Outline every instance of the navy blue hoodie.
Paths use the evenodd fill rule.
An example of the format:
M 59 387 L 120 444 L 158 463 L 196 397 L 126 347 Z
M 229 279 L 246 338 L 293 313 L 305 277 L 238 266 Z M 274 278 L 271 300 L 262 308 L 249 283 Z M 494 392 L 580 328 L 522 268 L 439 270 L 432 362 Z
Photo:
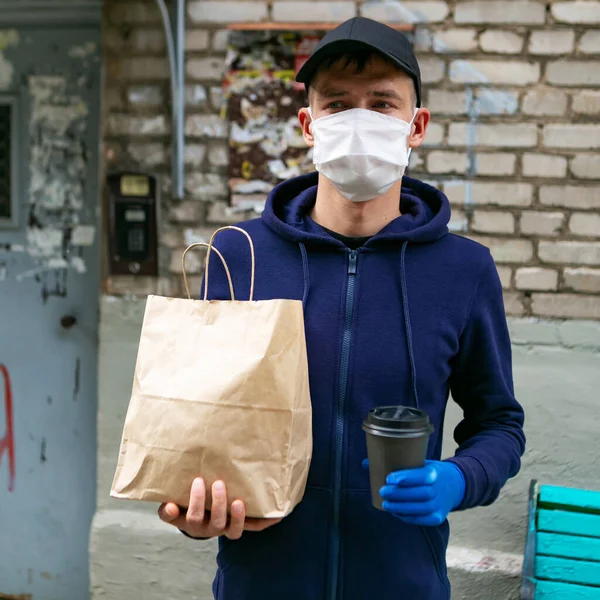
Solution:
M 445 559 L 449 530 L 447 522 L 438 527 L 417 527 L 371 507 L 368 473 L 360 466 L 367 453 L 361 424 L 371 407 L 383 404 L 418 405 L 429 413 L 435 428 L 428 450 L 428 459 L 440 460 L 444 414 L 450 392 L 465 414 L 454 433 L 458 448 L 452 460 L 465 474 L 466 494 L 458 510 L 493 503 L 507 479 L 517 474 L 524 449 L 523 410 L 514 397 L 510 345 L 499 278 L 489 251 L 477 243 L 448 233 L 449 203 L 443 194 L 418 180 L 403 178 L 401 215 L 357 250 L 348 249 L 309 217 L 316 199 L 317 177 L 316 173 L 282 183 L 271 193 L 262 217 L 241 224 L 256 244 L 256 299 L 303 299 L 313 414 L 314 450 L 305 497 L 292 514 L 277 525 L 260 533 L 245 532 L 240 541 L 221 539 L 214 593 L 217 600 L 449 600 L 450 596 Z M 217 245 L 231 268 L 237 298 L 248 298 L 250 263 L 247 241 L 238 233 L 228 231 L 218 235 Z M 216 259 L 211 263 L 209 292 L 212 299 L 229 299 L 223 268 Z

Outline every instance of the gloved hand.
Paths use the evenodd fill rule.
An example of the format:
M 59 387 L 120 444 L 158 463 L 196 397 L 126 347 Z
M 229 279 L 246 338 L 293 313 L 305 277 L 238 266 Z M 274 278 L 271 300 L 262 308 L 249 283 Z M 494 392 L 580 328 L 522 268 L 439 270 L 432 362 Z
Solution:
M 391 473 L 386 480 L 386 485 L 380 489 L 384 509 L 407 523 L 425 526 L 437 526 L 444 522 L 451 511 L 460 505 L 464 497 L 465 491 L 465 478 L 459 467 L 452 462 L 432 461 L 426 461 L 425 467 L 420 468 L 403 470 Z

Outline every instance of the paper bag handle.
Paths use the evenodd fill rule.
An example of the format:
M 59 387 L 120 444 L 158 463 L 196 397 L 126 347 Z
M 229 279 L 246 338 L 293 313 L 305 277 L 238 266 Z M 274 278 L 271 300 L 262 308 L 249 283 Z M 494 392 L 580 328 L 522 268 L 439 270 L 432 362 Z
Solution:
M 237 231 L 245 235 L 249 243 L 251 256 L 251 283 L 250 288 L 249 301 L 253 301 L 254 294 L 255 272 L 255 252 L 253 242 L 251 237 L 245 230 L 235 226 L 225 226 L 216 230 L 211 237 L 209 244 L 209 251 L 206 259 L 204 295 L 204 300 L 207 300 L 208 292 L 208 283 L 209 263 L 211 255 L 210 249 L 216 250 L 214 247 L 214 240 L 217 234 L 225 230 L 232 230 Z M 232 300 L 234 300 L 233 291 L 232 292 Z M 221 258 L 224 262 L 222 255 Z
M 195 247 L 203 247 L 208 248 L 208 255 L 213 250 L 219 257 L 225 270 L 229 286 L 230 294 L 232 300 L 235 300 L 233 285 L 229 269 L 225 260 L 221 253 L 214 247 L 207 243 L 200 242 L 198 243 L 194 243 L 187 247 L 182 256 L 182 270 L 185 287 L 188 299 L 191 299 L 191 296 L 188 284 L 187 276 L 185 268 L 185 259 L 188 252 Z M 205 289 L 205 293 L 204 300 L 206 300 L 206 286 Z M 206 262 L 206 267 L 208 267 L 208 258 Z

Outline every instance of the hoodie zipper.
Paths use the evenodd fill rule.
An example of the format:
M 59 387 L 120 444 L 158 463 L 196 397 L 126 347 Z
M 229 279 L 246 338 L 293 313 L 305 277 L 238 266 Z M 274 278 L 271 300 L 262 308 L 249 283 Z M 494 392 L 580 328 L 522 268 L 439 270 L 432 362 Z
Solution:
M 355 293 L 355 283 L 357 270 L 358 254 L 357 250 L 350 250 L 349 254 L 347 274 L 348 278 L 347 282 L 341 358 L 339 391 L 335 423 L 336 428 L 335 435 L 334 478 L 334 498 L 332 564 L 330 596 L 330 600 L 337 600 L 340 565 L 340 539 L 339 526 L 342 478 L 342 460 L 344 441 L 345 419 L 345 404 L 347 392 L 351 338 L 351 331 Z

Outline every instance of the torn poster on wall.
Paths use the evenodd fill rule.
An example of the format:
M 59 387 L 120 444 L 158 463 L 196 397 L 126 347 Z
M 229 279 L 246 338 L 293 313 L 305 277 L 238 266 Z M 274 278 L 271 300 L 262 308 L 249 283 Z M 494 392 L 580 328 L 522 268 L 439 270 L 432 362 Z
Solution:
M 261 212 L 268 192 L 277 184 L 286 179 L 313 171 L 312 151 L 306 147 L 296 114 L 307 102 L 305 87 L 294 82 L 295 73 L 321 39 L 322 34 L 313 32 L 234 31 L 230 34 L 227 72 L 224 85 L 227 99 L 227 115 L 231 124 L 229 142 L 230 151 L 229 162 L 232 210 Z
M 81 250 L 83 245 L 90 245 L 93 241 L 93 227 L 80 224 L 80 212 L 83 207 L 88 163 L 87 149 L 85 143 L 88 109 L 82 98 L 68 89 L 67 77 L 59 76 L 31 76 L 28 81 L 32 107 L 29 128 L 30 146 L 27 251 L 36 263 L 35 267 L 16 276 L 19 280 L 29 276 L 46 277 L 49 271 L 54 271 L 54 279 L 52 283 L 44 281 L 44 301 L 49 295 L 66 296 L 66 281 L 68 268 L 83 274 L 86 269 Z

